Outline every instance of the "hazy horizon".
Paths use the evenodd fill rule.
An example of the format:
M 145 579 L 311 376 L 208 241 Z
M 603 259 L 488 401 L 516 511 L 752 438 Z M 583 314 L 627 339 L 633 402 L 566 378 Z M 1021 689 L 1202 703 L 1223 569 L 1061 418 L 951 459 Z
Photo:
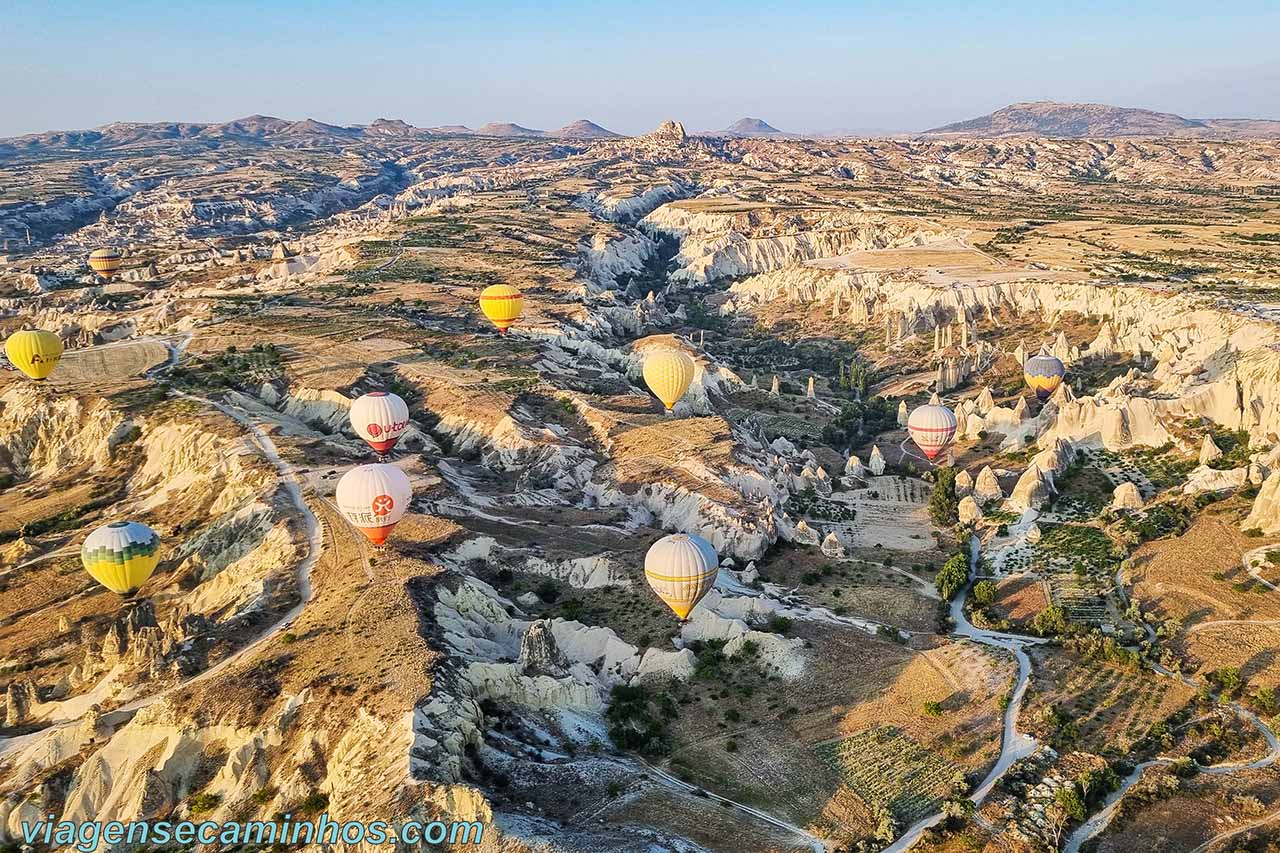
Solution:
M 1091 2 L 1065 10 L 1017 10 L 986 1 L 960 12 L 940 3 L 897 5 L 805 2 L 784 14 L 715 1 L 695 8 L 671 4 L 599 12 L 577 1 L 539 6 L 480 2 L 463 9 L 394 1 L 355 7 L 324 0 L 304 5 L 290 0 L 265 9 L 232 0 L 211 11 L 138 0 L 103 8 L 83 0 L 59 4 L 57 17 L 31 6 L 14 7 L 0 25 L 7 44 L 0 68 L 11 81 L 0 136 L 88 128 L 116 121 L 220 122 L 257 114 L 349 125 L 393 117 L 421 127 L 506 121 L 550 131 L 583 117 L 622 134 L 644 133 L 670 117 L 694 131 L 722 129 L 744 116 L 758 117 L 783 131 L 814 134 L 842 131 L 909 133 L 981 115 L 1015 102 L 1046 100 L 1101 103 L 1170 112 L 1190 118 L 1280 118 L 1280 64 L 1273 40 L 1280 27 L 1280 7 L 1257 2 L 1210 10 L 1188 3 L 1142 3 L 1122 9 Z

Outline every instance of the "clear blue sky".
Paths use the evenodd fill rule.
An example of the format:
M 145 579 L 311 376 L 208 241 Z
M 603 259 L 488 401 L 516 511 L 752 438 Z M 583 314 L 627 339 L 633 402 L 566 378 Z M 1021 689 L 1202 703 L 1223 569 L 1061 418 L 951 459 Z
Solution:
M 394 116 L 420 126 L 505 120 L 550 129 L 584 116 L 620 132 L 643 132 L 667 117 L 682 120 L 691 129 L 718 129 L 743 116 L 761 117 L 784 130 L 917 130 L 978 115 L 1015 101 L 1049 99 L 1141 106 L 1196 117 L 1280 117 L 1280 2 L 1079 2 L 1042 10 L 1033 2 L 806 2 L 768 7 L 714 0 L 617 4 L 602 2 L 332 2 L 328 0 L 226 0 L 201 4 L 170 0 L 12 0 L 0 15 L 0 79 L 5 80 L 0 135 L 89 127 L 115 120 L 220 121 L 255 113 L 347 124 Z

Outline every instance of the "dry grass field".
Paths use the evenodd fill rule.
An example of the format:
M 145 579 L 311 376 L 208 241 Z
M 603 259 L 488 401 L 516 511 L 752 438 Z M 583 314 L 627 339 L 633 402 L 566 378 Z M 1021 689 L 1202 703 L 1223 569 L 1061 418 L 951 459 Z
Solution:
M 1132 554 L 1126 576 L 1135 598 L 1161 618 L 1174 618 L 1189 626 L 1202 622 L 1239 619 L 1259 620 L 1280 619 L 1280 592 L 1253 592 L 1254 585 L 1240 562 L 1244 554 L 1270 541 L 1244 536 L 1233 518 L 1202 512 L 1182 536 L 1145 543 Z

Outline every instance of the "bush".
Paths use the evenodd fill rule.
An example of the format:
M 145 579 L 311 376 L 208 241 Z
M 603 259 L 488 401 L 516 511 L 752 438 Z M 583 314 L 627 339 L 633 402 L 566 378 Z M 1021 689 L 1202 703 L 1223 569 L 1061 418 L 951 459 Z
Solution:
M 936 717 L 941 716 L 943 712 L 941 702 L 930 700 L 923 703 L 923 709 L 925 714 L 929 716 Z
M 991 605 L 994 601 L 996 596 L 997 590 L 996 584 L 989 580 L 984 580 L 977 583 L 972 590 L 973 598 L 976 603 L 984 607 Z
M 221 803 L 222 798 L 220 794 L 210 793 L 201 793 L 192 796 L 188 801 L 188 811 L 191 816 L 197 816 L 213 810 Z

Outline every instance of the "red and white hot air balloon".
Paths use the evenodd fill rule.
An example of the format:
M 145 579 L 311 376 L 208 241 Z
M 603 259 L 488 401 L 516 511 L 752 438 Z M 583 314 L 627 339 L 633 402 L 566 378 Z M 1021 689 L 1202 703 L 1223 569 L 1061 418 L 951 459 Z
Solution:
M 351 423 L 356 432 L 380 455 L 388 454 L 409 425 L 408 407 L 404 400 L 396 394 L 376 391 L 361 396 L 353 402 L 349 415 Z
M 359 465 L 344 474 L 337 486 L 335 500 L 342 515 L 376 545 L 384 544 L 392 530 L 405 514 L 412 497 L 412 488 L 407 475 L 396 466 L 383 463 Z
M 946 406 L 929 404 L 919 407 L 912 411 L 908 419 L 907 429 L 912 439 L 931 462 L 951 445 L 957 429 L 957 420 L 955 414 Z

